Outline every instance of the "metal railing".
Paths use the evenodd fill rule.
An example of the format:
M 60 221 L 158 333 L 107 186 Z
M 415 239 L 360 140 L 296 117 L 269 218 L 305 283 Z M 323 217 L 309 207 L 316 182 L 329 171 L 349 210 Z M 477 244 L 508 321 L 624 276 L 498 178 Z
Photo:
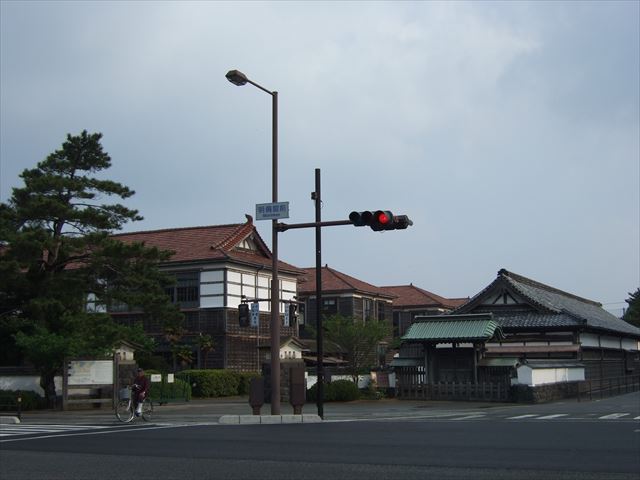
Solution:
M 0 415 L 9 415 L 15 412 L 15 416 L 21 421 L 22 407 L 22 395 L 20 391 L 17 391 L 15 398 L 12 403 L 6 403 L 0 404 Z

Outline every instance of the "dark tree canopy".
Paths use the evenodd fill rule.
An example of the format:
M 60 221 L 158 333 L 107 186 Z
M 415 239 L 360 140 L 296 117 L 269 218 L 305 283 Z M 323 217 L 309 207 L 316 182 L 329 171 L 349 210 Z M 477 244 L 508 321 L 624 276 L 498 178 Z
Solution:
M 83 131 L 79 136 L 68 135 L 61 149 L 51 154 L 34 168 L 25 170 L 21 175 L 25 187 L 14 188 L 12 197 L 0 207 L 0 363 L 10 364 L 24 358 L 40 371 L 43 387 L 48 398 L 55 394 L 52 377 L 59 372 L 66 356 L 107 354 L 118 342 L 126 339 L 150 348 L 152 343 L 143 333 L 141 326 L 126 327 L 116 324 L 105 310 L 115 302 L 138 307 L 147 314 L 166 321 L 180 321 L 181 315 L 164 294 L 164 289 L 171 280 L 157 270 L 159 263 L 169 258 L 170 254 L 139 244 L 124 244 L 109 236 L 128 222 L 140 220 L 139 213 L 120 204 L 105 201 L 113 197 L 127 199 L 135 193 L 124 185 L 96 177 L 111 166 L 111 160 L 100 144 L 102 134 Z
M 640 287 L 633 293 L 629 293 L 630 297 L 626 300 L 628 306 L 622 319 L 635 326 L 640 327 Z
M 364 321 L 339 315 L 333 315 L 323 320 L 324 338 L 338 346 L 346 355 L 348 362 L 348 371 L 356 384 L 359 374 L 372 367 L 377 366 L 378 345 L 391 336 L 391 326 L 382 320 L 374 320 Z M 307 326 L 315 337 L 316 332 L 313 326 Z

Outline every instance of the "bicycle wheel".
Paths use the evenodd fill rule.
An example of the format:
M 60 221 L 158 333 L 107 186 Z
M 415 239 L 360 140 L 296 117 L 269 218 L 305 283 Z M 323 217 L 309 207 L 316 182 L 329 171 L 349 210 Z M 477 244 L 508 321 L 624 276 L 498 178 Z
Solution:
M 121 422 L 126 423 L 131 422 L 134 416 L 133 411 L 131 407 L 131 400 L 120 400 L 116 406 L 116 416 Z
M 148 399 L 145 399 L 142 405 L 142 417 L 144 421 L 150 421 L 152 417 L 153 411 L 153 405 L 151 400 L 147 398 Z

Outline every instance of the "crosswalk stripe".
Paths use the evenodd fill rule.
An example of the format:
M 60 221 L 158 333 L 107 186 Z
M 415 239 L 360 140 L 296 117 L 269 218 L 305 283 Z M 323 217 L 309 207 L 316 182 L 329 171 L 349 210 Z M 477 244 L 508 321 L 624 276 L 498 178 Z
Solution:
M 599 417 L 599 419 L 615 419 L 623 417 L 629 415 L 629 413 L 613 413 L 615 414 L 611 414 Z
M 487 416 L 484 414 L 477 414 L 475 415 L 468 415 L 463 417 L 457 418 L 452 418 L 451 420 L 457 421 L 464 420 L 475 419 L 480 418 L 484 418 Z
M 560 418 L 561 417 L 568 416 L 568 414 L 552 414 L 554 415 L 550 415 L 538 417 L 536 418 L 537 420 L 550 419 Z
M 534 414 L 526 414 L 524 415 L 516 416 L 512 417 L 508 417 L 508 419 L 520 419 L 536 417 L 538 416 Z
M 108 428 L 107 426 L 91 425 L 50 425 L 20 424 L 14 424 L 12 425 L 0 425 L 0 436 L 2 437 L 49 433 L 61 433 L 88 430 L 98 430 Z

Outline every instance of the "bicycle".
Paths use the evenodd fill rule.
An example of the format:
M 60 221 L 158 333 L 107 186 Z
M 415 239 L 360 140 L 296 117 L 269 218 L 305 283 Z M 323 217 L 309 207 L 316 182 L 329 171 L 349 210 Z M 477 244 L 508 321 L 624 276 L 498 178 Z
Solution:
M 118 419 L 119 420 L 124 423 L 129 423 L 135 418 L 135 408 L 131 392 L 131 387 L 127 387 L 119 390 L 119 399 L 115 410 L 115 414 Z M 142 403 L 141 416 L 144 421 L 150 421 L 153 413 L 153 405 L 151 400 L 147 396 Z

